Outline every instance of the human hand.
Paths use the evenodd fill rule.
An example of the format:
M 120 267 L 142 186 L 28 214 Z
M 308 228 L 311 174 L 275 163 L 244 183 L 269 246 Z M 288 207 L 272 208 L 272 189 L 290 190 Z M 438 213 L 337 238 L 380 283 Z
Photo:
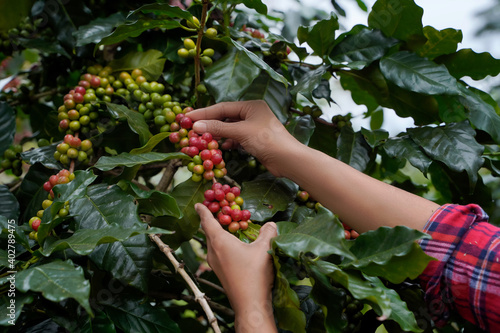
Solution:
M 207 256 L 207 261 L 218 277 L 226 292 L 236 317 L 237 332 L 272 332 L 276 330 L 272 307 L 272 289 L 274 278 L 272 258 L 267 252 L 270 248 L 270 240 L 277 235 L 276 223 L 269 222 L 262 226 L 257 240 L 250 244 L 243 243 L 231 234 L 223 229 L 206 206 L 197 202 L 195 208 L 201 219 L 201 225 L 206 235 L 208 249 Z
M 280 164 L 283 160 L 280 155 L 286 147 L 294 147 L 298 142 L 286 129 L 276 117 L 264 101 L 256 101 L 225 102 L 189 112 L 189 116 L 194 122 L 193 129 L 199 133 L 210 132 L 214 137 L 227 138 L 237 142 L 250 154 L 254 156 L 272 173 L 277 177 L 284 176 L 282 173 L 283 169 Z M 228 148 L 227 145 L 222 148 Z

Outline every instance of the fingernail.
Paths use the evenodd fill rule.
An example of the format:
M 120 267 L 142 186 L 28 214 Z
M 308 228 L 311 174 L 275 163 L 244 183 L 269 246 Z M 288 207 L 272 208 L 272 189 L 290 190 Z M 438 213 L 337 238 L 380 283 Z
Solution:
M 201 121 L 197 121 L 193 124 L 193 128 L 196 132 L 201 133 L 203 133 L 207 131 L 207 124 L 205 122 Z

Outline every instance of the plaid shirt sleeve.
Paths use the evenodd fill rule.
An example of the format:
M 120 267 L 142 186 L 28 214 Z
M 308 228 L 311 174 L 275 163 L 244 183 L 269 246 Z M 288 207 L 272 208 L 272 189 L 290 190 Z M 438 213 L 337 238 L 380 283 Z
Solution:
M 438 260 L 431 261 L 419 278 L 426 292 L 425 297 L 436 325 L 443 325 L 450 317 L 450 310 L 457 311 L 460 316 L 485 330 L 489 332 L 500 332 L 500 228 L 488 223 L 488 215 L 476 204 L 462 205 L 447 204 L 440 207 L 431 217 L 425 226 L 424 231 L 432 236 L 432 239 L 421 240 L 420 244 L 423 250 L 429 255 Z

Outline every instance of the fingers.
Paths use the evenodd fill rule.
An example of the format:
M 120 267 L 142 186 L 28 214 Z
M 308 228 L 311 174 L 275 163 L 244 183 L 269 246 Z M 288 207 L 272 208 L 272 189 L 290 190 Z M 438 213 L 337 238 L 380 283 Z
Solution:
M 254 244 L 258 244 L 260 246 L 265 246 L 267 251 L 270 241 L 272 238 L 277 236 L 277 227 L 275 223 L 273 222 L 266 222 L 261 228 L 259 232 L 259 235 L 257 239 L 254 243 Z
M 248 111 L 248 102 L 222 102 L 208 107 L 195 110 L 189 112 L 189 117 L 195 122 L 199 120 L 216 120 L 214 119 L 222 120 L 227 118 L 232 119 L 240 120 L 245 119 L 246 114 Z
M 241 134 L 241 124 L 237 122 L 224 122 L 217 120 L 200 120 L 193 123 L 193 128 L 197 133 L 201 134 L 207 132 L 211 133 L 214 137 L 229 138 L 238 138 Z
M 224 230 L 221 226 L 214 218 L 212 213 L 206 206 L 201 203 L 197 203 L 194 207 L 196 211 L 199 215 L 201 220 L 201 226 L 206 234 L 207 238 L 211 238 L 217 233 Z

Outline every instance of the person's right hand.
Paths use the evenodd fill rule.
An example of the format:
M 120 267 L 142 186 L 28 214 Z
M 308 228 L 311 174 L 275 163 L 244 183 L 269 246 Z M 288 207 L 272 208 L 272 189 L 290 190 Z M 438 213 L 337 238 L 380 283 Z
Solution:
M 279 164 L 280 158 L 278 153 L 282 152 L 284 147 L 292 147 L 296 146 L 298 142 L 286 129 L 276 117 L 265 102 L 260 100 L 253 101 L 229 102 L 224 102 L 200 109 L 189 112 L 189 116 L 194 122 L 193 129 L 199 133 L 209 132 L 215 137 L 231 139 L 237 142 L 250 154 L 254 156 L 273 174 L 278 177 L 283 176 L 282 171 Z

